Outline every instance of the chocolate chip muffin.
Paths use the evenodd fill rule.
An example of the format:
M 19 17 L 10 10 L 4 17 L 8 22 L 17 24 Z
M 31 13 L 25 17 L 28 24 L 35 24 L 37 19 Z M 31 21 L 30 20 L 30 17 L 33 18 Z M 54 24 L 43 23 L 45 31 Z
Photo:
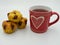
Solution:
M 20 22 L 18 21 L 22 19 L 22 14 L 18 11 L 16 10 L 12 10 L 14 11 L 8 13 L 7 15 L 9 20 L 15 22 Z
M 14 23 L 8 20 L 4 21 L 3 20 L 2 26 L 5 33 L 10 34 L 16 31 L 17 27 L 18 26 Z
M 27 23 L 27 19 L 26 18 L 22 18 L 17 24 L 18 28 L 21 29 L 25 28 Z

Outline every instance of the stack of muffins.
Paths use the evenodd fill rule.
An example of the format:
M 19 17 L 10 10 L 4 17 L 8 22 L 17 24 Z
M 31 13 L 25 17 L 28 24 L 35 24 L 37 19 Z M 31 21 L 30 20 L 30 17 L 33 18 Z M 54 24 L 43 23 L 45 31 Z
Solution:
M 21 13 L 19 11 L 15 10 L 13 10 L 13 11 L 8 13 L 7 15 L 9 20 L 3 21 L 2 25 L 3 27 L 4 32 L 8 34 L 10 34 L 16 31 L 17 28 L 22 29 L 24 29 L 26 26 L 27 22 L 27 18 L 23 17 Z

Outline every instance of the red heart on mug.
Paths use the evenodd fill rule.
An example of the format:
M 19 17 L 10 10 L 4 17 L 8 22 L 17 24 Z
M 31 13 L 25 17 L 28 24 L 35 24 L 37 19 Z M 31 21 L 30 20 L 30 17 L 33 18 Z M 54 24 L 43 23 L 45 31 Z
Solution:
M 33 24 L 36 29 L 37 29 L 41 26 L 44 21 L 44 17 L 42 16 L 41 16 L 37 18 L 36 17 L 32 15 L 31 18 Z

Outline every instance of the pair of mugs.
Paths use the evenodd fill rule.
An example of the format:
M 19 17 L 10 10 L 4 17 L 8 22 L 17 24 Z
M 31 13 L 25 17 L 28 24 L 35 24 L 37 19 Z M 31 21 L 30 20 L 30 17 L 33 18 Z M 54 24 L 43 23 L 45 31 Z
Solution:
M 53 12 L 52 9 L 46 6 L 32 6 L 29 11 L 30 13 L 30 27 L 33 32 L 39 33 L 43 33 L 47 31 L 48 27 L 56 23 L 59 19 L 59 14 L 57 12 Z M 50 23 L 49 20 L 50 22 L 50 17 L 53 15 L 57 15 L 57 19 L 54 21 Z

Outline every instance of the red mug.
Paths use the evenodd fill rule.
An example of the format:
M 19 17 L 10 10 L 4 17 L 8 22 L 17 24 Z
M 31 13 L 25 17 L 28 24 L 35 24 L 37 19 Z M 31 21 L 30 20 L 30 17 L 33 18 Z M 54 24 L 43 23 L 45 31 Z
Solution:
M 52 9 L 46 6 L 32 6 L 29 11 L 30 11 L 30 27 L 33 32 L 39 33 L 43 33 L 47 31 L 48 27 L 56 23 L 59 19 L 59 14 L 57 12 L 53 12 Z M 50 18 L 52 15 L 57 15 L 57 19 L 54 21 L 50 23 L 49 24 Z

